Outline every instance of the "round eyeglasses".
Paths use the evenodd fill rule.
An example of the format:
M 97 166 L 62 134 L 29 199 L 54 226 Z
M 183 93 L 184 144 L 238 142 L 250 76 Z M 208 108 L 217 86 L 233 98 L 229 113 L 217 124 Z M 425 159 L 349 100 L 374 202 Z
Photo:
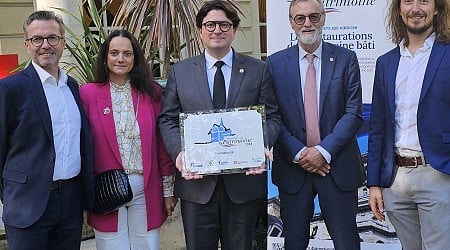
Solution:
M 206 30 L 210 32 L 214 32 L 216 28 L 217 24 L 222 32 L 226 32 L 230 30 L 233 24 L 226 21 L 209 21 L 202 24 L 205 28 Z
M 303 15 L 297 15 L 290 18 L 298 25 L 303 25 L 305 22 L 307 17 L 310 21 L 312 23 L 317 23 L 321 20 L 321 16 L 323 16 L 319 13 L 313 13 L 307 16 Z
M 24 40 L 26 41 L 30 41 L 33 46 L 39 47 L 43 45 L 44 40 L 47 40 L 48 44 L 52 46 L 55 46 L 59 44 L 60 40 L 65 39 L 62 37 L 54 35 L 47 37 L 35 36 L 31 38 Z

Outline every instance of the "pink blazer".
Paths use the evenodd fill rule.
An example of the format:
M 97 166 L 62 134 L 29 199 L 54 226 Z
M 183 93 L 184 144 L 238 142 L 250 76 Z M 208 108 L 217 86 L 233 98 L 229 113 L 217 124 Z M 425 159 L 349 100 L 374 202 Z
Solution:
M 164 210 L 162 187 L 162 176 L 174 174 L 175 166 L 169 157 L 162 142 L 157 125 L 157 121 L 159 114 L 161 105 L 160 101 L 156 102 L 133 89 L 132 94 L 133 103 L 136 110 L 137 101 L 139 96 L 138 124 L 140 129 L 143 165 L 144 185 L 144 191 L 146 203 L 147 217 L 147 229 L 150 230 L 160 227 L 167 217 Z M 109 84 L 89 83 L 80 87 L 80 94 L 83 105 L 90 124 L 93 138 L 94 164 L 94 175 L 112 169 L 123 169 L 116 134 L 113 115 L 112 104 Z M 106 215 L 91 214 L 89 218 L 89 224 L 96 229 L 103 232 L 116 232 L 118 224 L 118 212 L 116 211 L 110 214 Z

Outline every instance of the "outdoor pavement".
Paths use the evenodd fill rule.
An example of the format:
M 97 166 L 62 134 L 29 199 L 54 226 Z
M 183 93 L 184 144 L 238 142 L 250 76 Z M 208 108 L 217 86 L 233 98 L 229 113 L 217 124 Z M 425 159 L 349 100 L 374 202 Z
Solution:
M 89 239 L 91 240 L 86 240 L 81 242 L 81 245 L 80 250 L 96 250 L 95 243 L 95 239 Z

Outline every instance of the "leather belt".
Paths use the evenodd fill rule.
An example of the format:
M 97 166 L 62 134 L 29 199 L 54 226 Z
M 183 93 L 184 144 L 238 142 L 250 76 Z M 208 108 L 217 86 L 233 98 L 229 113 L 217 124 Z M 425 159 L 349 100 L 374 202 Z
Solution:
M 404 157 L 397 155 L 395 155 L 395 163 L 400 167 L 404 167 L 415 168 L 419 166 L 423 166 L 426 165 L 426 161 L 425 160 L 422 156 L 414 157 Z
M 78 181 L 78 176 L 72 178 L 63 180 L 56 180 L 52 182 L 51 186 L 51 190 L 60 189 L 62 188 Z

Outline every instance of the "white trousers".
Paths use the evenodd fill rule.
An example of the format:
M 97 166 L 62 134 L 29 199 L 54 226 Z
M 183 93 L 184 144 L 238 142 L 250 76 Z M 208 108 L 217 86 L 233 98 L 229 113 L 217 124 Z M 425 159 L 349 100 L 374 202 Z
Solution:
M 129 176 L 130 184 L 132 188 L 134 197 L 130 202 L 118 209 L 118 232 L 101 232 L 95 229 L 95 237 L 97 250 L 146 250 L 159 250 L 160 234 L 160 227 L 147 232 L 147 218 L 144 193 L 143 191 L 144 183 L 143 175 L 138 175 L 134 174 Z

